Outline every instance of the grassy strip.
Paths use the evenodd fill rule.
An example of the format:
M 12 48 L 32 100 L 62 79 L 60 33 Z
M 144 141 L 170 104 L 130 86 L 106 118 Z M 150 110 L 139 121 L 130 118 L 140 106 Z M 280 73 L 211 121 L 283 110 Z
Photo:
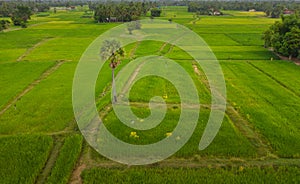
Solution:
M 50 136 L 38 135 L 21 135 L 15 136 L 4 137 L 0 138 L 0 183 L 35 183 L 36 178 L 44 166 L 53 145 L 53 140 Z
M 249 168 L 245 168 L 241 166 L 237 168 L 226 168 L 228 169 L 220 168 L 175 168 L 141 168 L 119 169 L 97 168 L 84 171 L 82 175 L 84 183 L 103 183 L 107 184 L 112 183 L 131 183 L 129 184 L 138 183 L 300 183 L 299 173 L 300 175 L 300 169 L 296 167 L 280 167 L 276 169 L 272 167 L 260 168 L 261 167 Z
M 46 183 L 53 183 L 57 184 L 62 183 L 67 183 L 71 175 L 73 169 L 79 156 L 81 151 L 82 141 L 82 136 L 78 135 L 73 135 L 68 137 L 67 137 L 57 159 L 53 169 L 52 168 L 51 174 L 48 179 Z

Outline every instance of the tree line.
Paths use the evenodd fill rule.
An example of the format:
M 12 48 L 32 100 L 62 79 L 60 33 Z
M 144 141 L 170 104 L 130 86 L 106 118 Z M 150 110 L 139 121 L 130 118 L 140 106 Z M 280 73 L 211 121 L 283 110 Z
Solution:
M 0 1 L 0 17 L 8 17 L 12 16 L 14 12 L 18 9 L 18 7 L 22 6 L 23 7 L 28 7 L 33 13 L 40 12 L 44 12 L 49 11 L 50 7 L 50 4 L 46 3 L 28 2 L 23 1 L 19 2 L 9 1 Z
M 275 52 L 280 54 L 284 56 L 288 56 L 290 60 L 292 57 L 296 57 L 300 59 L 300 18 L 299 14 L 295 14 L 293 15 L 285 16 L 281 16 L 282 22 L 276 21 L 274 25 L 270 26 L 270 28 L 264 32 L 263 37 L 265 43 L 265 47 L 271 47 L 274 51 Z
M 10 1 L 12 2 L 4 1 L 0 1 L 0 17 L 10 17 L 13 24 L 17 26 L 27 27 L 27 23 L 31 16 L 35 13 L 40 12 L 44 12 L 49 11 L 50 7 L 51 6 L 55 7 L 59 6 L 66 7 L 81 5 L 79 6 L 88 5 L 90 10 L 94 11 L 94 19 L 98 22 L 127 22 L 135 20 L 138 20 L 140 16 L 145 16 L 150 9 L 153 8 L 152 15 L 155 16 L 159 16 L 161 11 L 153 7 L 157 6 L 156 2 L 149 1 L 145 2 L 121 1 L 123 2 L 95 2 L 91 1 L 87 2 L 81 1 L 57 1 L 53 2 L 49 1 L 42 2 L 42 1 L 29 2 L 21 1 Z M 9 27 L 10 21 L 6 20 L 0 21 L 0 31 Z
M 231 10 L 248 11 L 253 9 L 257 11 L 262 11 L 266 13 L 266 16 L 274 18 L 279 18 L 282 13 L 286 10 L 291 10 L 289 11 L 295 12 L 300 11 L 300 2 L 298 1 L 244 1 L 189 1 L 188 3 L 187 1 L 188 11 L 191 12 L 196 12 L 199 14 L 204 15 L 208 15 L 212 14 L 212 11 L 219 10 L 217 11 L 224 10 Z
M 136 20 L 138 20 L 140 16 L 145 16 L 150 9 L 156 6 L 155 2 L 134 2 L 130 1 L 132 2 L 119 2 L 99 3 L 89 3 L 89 8 L 94 11 L 94 19 L 99 22 L 126 22 Z
M 88 3 L 87 1 L 81 0 L 63 1 L 65 0 L 51 1 L 36 0 L 34 1 L 24 1 L 20 0 L 2 1 L 0 0 L 0 18 L 3 17 L 8 17 L 12 20 L 10 21 L 6 19 L 4 20 L 0 20 L 0 31 L 4 30 L 2 29 L 7 29 L 11 23 L 12 23 L 17 26 L 27 27 L 27 23 L 31 16 L 32 15 L 39 12 L 46 12 L 50 10 L 50 7 L 68 7 L 81 5 L 79 6 L 87 5 Z
M 1 20 L 0 23 L 0 31 L 1 31 L 8 28 L 11 22 L 16 26 L 20 26 L 24 28 L 27 27 L 27 23 L 31 16 L 32 15 L 37 12 L 44 12 L 48 11 L 50 8 L 49 4 L 44 3 L 24 2 L 15 2 L 11 1 L 13 2 L 0 2 L 0 17 L 10 17 L 12 21 L 6 20 Z

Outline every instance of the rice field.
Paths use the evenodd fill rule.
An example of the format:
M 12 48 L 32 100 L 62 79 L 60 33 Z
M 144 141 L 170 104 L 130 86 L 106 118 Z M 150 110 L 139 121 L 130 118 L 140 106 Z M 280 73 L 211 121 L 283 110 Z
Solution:
M 96 23 L 91 19 L 82 17 L 84 10 L 71 11 L 59 10 L 55 15 L 51 10 L 48 16 L 34 15 L 26 29 L 15 30 L 15 28 L 0 33 L 0 174 L 0 181 L 7 183 L 66 183 L 82 181 L 84 183 L 203 183 L 299 183 L 300 151 L 300 121 L 298 110 L 300 106 L 300 67 L 291 62 L 281 60 L 269 50 L 263 47 L 262 32 L 277 20 L 264 17 L 261 12 L 249 12 L 225 11 L 226 16 L 200 16 L 197 20 L 193 13 L 188 13 L 186 7 L 162 7 L 163 11 L 161 19 L 167 20 L 171 17 L 173 22 L 183 24 L 202 37 L 219 61 L 223 71 L 227 90 L 227 109 L 221 128 L 214 140 L 205 150 L 199 151 L 198 146 L 210 114 L 211 104 L 211 93 L 205 76 L 201 68 L 190 55 L 179 48 L 162 42 L 150 41 L 138 42 L 125 46 L 126 55 L 116 70 L 116 75 L 134 59 L 149 55 L 158 55 L 172 59 L 189 74 L 196 87 L 201 104 L 199 120 L 193 134 L 187 143 L 177 153 L 165 160 L 151 165 L 135 167 L 128 167 L 107 159 L 96 152 L 80 135 L 74 116 L 72 104 L 72 83 L 77 64 L 85 49 L 101 34 L 121 23 Z M 111 70 L 107 62 L 101 70 L 95 88 L 95 101 L 99 114 L 108 130 L 119 139 L 130 144 L 143 145 L 156 142 L 169 136 L 176 126 L 181 113 L 180 100 L 176 88 L 168 81 L 159 77 L 146 77 L 139 80 L 134 84 L 129 94 L 131 109 L 137 117 L 134 121 L 139 122 L 150 115 L 148 103 L 153 96 L 161 96 L 167 104 L 166 115 L 161 123 L 156 127 L 147 131 L 137 130 L 122 124 L 111 107 Z M 133 74 L 127 73 L 127 81 Z M 139 136 L 132 136 L 132 132 Z

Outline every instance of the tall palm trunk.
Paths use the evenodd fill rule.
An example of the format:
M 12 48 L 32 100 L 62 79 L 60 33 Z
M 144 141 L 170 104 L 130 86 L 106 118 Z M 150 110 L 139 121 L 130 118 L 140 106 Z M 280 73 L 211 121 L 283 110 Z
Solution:
M 115 80 L 114 71 L 116 69 L 112 68 L 112 91 L 113 95 L 112 102 L 115 103 L 117 102 L 117 97 L 115 84 Z

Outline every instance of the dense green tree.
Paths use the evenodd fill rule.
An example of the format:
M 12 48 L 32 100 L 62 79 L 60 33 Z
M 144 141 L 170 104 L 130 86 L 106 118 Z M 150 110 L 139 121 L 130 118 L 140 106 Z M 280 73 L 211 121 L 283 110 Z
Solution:
M 265 31 L 262 37 L 262 38 L 264 41 L 264 47 L 266 48 L 271 46 L 271 42 L 273 31 L 270 29 L 269 29 Z
M 11 12 L 12 12 L 13 8 L 9 6 L 6 2 L 3 2 L 0 7 L 0 16 L 5 17 L 9 17 Z
M 152 8 L 154 9 L 151 9 L 151 16 L 154 17 L 160 17 L 161 13 L 161 10 L 156 8 Z
M 94 15 L 94 19 L 98 21 L 99 22 L 105 22 L 108 15 L 108 13 L 107 8 L 103 5 L 102 4 L 98 6 L 96 10 Z
M 91 9 L 93 9 L 95 13 L 94 14 L 94 19 L 99 22 L 110 22 L 111 20 L 121 22 L 128 22 L 134 20 L 138 20 L 139 17 L 146 14 L 150 8 L 150 4 L 138 2 L 118 2 L 120 3 L 114 2 L 108 2 L 110 3 L 91 4 L 89 5 Z
M 270 15 L 271 18 L 279 18 L 282 13 L 283 13 L 284 7 L 283 5 L 276 5 L 276 6 L 272 8 Z
M 293 58 L 291 57 L 296 57 L 299 55 L 300 47 L 300 29 L 297 27 L 293 27 L 291 31 L 286 33 L 283 38 L 283 41 L 282 46 L 280 49 L 280 53 L 284 54 L 285 55 L 289 56 L 289 59 Z
M 282 21 L 280 22 L 278 21 L 273 24 L 275 25 L 270 26 L 270 28 L 264 32 L 263 37 L 265 43 L 265 47 L 272 47 L 274 51 L 285 56 L 287 56 L 291 59 L 293 57 L 299 57 L 300 45 L 300 22 L 299 15 L 291 15 L 287 16 L 283 16 L 281 17 Z
M 20 5 L 22 6 L 17 6 L 16 10 L 13 13 L 11 18 L 15 26 L 16 25 L 21 25 L 22 27 L 26 27 L 26 24 L 28 20 L 33 13 L 31 9 L 29 8 L 31 7 Z
M 249 1 L 228 1 L 222 0 L 220 1 L 190 1 L 186 2 L 188 6 L 188 11 L 191 12 L 198 12 L 198 15 L 207 15 L 211 14 L 211 11 L 222 10 L 232 10 L 249 11 L 250 9 L 254 9 L 257 11 L 264 11 L 268 17 L 277 18 L 282 14 L 285 9 L 291 10 L 293 11 L 300 10 L 300 2 L 298 1 Z
M 3 30 L 8 28 L 10 23 L 10 21 L 6 20 L 0 20 L 0 31 L 4 31 Z

